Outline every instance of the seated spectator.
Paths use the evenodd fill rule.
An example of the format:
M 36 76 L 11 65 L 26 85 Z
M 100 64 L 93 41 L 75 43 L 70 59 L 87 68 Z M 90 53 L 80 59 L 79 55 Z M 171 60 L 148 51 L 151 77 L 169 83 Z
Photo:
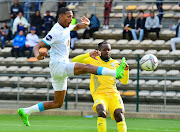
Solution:
M 70 46 L 71 49 L 74 50 L 74 45 L 75 41 L 79 40 L 78 39 L 78 36 L 77 31 L 71 31 L 70 34 L 71 39 Z M 72 20 L 71 25 L 76 25 L 77 24 L 77 20 L 76 20 L 74 12 L 73 11 L 73 16 Z
M 126 39 L 126 34 L 128 34 L 129 38 L 129 40 L 132 40 L 132 33 L 131 33 L 133 28 L 134 30 L 135 28 L 135 20 L 133 16 L 132 12 L 128 12 L 127 16 L 124 22 L 123 38 L 124 39 Z
M 159 22 L 159 18 L 157 15 L 156 17 L 153 11 L 151 11 L 150 14 L 149 18 L 148 16 L 145 23 L 145 36 L 146 40 L 148 37 L 148 33 L 151 32 L 156 32 L 156 36 L 158 40 L 159 38 L 160 26 Z
M 172 51 L 175 51 L 176 49 L 175 45 L 176 43 L 180 43 L 180 27 L 179 29 L 180 25 L 180 20 L 179 18 L 178 23 L 176 26 L 170 25 L 170 30 L 176 30 L 176 37 L 171 39 L 171 45 Z
M 24 18 L 22 12 L 19 12 L 18 16 L 15 18 L 13 26 L 13 35 L 15 35 L 17 31 L 18 33 L 21 29 L 22 30 L 25 32 L 25 27 L 26 29 L 29 25 L 29 24 L 26 19 L 25 16 Z
M 139 18 L 137 20 L 136 29 L 132 29 L 132 32 L 134 40 L 137 40 L 137 37 L 136 33 L 140 34 L 139 35 L 139 41 L 142 41 L 144 33 L 145 25 L 146 18 L 144 18 L 144 13 L 142 10 L 139 14 Z
M 53 24 L 53 23 L 55 20 L 56 19 L 52 16 L 50 16 L 50 11 L 46 11 L 46 17 L 45 15 L 43 19 L 45 26 L 45 35 L 47 35 L 48 31 L 52 28 Z
M 3 25 L 0 30 L 0 38 L 2 45 L 2 49 L 5 48 L 5 44 L 6 40 L 11 40 L 11 31 L 6 24 L 7 23 L 3 23 Z
M 25 51 L 25 44 L 26 38 L 25 38 L 23 30 L 20 30 L 18 35 L 16 35 L 13 41 L 13 46 L 11 51 L 12 57 L 19 57 L 20 57 L 19 52 L 21 52 L 24 58 L 25 56 L 26 58 Z M 14 54 L 14 52 L 16 52 L 16 56 Z
M 36 32 L 36 28 L 35 27 L 31 27 L 31 33 L 27 34 L 26 38 L 25 47 L 26 45 L 26 50 L 29 50 L 30 51 L 29 58 L 33 56 L 33 47 L 37 45 L 39 41 L 39 37 L 35 34 Z
M 83 34 L 83 39 L 87 38 L 86 37 L 86 34 L 90 34 L 89 35 L 91 39 L 93 38 L 93 34 L 94 32 L 99 30 L 100 24 L 99 20 L 93 13 L 90 18 L 90 25 L 86 27 L 86 29 Z
M 160 25 L 163 17 L 163 0 L 155 0 L 157 1 L 156 4 L 157 8 L 159 12 L 159 14 L 158 14 Z
M 19 4 L 18 0 L 14 0 L 14 3 L 11 7 L 11 15 L 10 13 L 11 19 L 11 28 L 13 28 L 14 19 L 16 18 L 19 12 L 22 12 L 23 14 L 23 9 L 21 5 Z
M 42 25 L 43 21 L 41 15 L 40 16 L 40 12 L 38 9 L 32 17 L 31 20 L 31 25 L 32 27 L 36 27 L 36 33 L 39 37 L 41 35 L 42 27 Z

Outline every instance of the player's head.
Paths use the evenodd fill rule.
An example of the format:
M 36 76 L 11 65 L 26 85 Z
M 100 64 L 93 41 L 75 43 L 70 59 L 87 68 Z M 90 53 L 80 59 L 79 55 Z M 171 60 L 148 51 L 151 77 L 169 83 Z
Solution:
M 69 26 L 71 22 L 73 17 L 73 13 L 70 9 L 66 7 L 63 7 L 59 9 L 59 14 L 58 12 L 59 16 L 59 22 L 61 26 L 65 28 L 68 27 L 69 27 Z
M 154 11 L 151 11 L 150 13 L 150 17 L 153 18 L 154 18 L 154 14 L 155 16 Z
M 111 45 L 105 41 L 102 42 L 98 44 L 98 49 L 101 53 L 101 58 L 104 60 L 109 60 L 111 56 Z

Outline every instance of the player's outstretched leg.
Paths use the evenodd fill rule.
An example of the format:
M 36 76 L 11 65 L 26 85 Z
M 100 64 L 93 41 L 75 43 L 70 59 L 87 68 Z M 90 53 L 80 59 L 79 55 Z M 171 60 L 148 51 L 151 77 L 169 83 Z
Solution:
M 91 65 L 92 64 L 86 64 L 76 63 L 74 67 L 74 75 L 85 74 L 85 73 L 89 73 L 97 75 L 113 76 L 114 77 L 118 79 L 119 79 L 123 78 L 124 74 L 124 70 L 126 66 L 126 61 L 124 57 L 123 56 L 121 63 L 117 69 L 115 70 L 103 67 Z
M 66 90 L 62 90 L 64 91 L 55 91 L 54 99 L 55 100 L 51 101 L 42 102 L 27 108 L 21 108 L 17 110 L 17 112 L 26 126 L 30 126 L 30 124 L 28 120 L 28 116 L 32 113 L 36 112 L 40 112 L 44 111 L 48 109 L 59 108 L 61 107 L 64 101 L 66 93 Z

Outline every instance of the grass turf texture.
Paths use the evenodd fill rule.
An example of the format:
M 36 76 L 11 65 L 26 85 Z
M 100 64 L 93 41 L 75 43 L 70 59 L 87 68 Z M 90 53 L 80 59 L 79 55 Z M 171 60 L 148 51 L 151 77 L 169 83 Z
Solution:
M 30 115 L 29 120 L 31 125 L 30 127 L 26 127 L 21 120 L 19 116 L 13 115 L 0 115 L 0 132 L 97 132 L 96 123 L 97 119 L 96 117 L 92 118 L 87 118 L 76 116 L 36 116 Z M 135 119 L 131 118 L 127 118 L 126 120 L 128 128 L 128 132 L 180 132 L 180 120 L 170 120 L 150 119 L 139 119 L 135 118 Z M 116 123 L 109 118 L 107 118 L 107 132 L 116 132 Z

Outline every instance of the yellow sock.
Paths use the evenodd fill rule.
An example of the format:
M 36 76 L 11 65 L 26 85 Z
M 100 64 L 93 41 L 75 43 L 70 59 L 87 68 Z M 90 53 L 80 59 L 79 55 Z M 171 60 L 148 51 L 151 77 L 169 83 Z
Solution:
M 97 122 L 97 124 L 98 132 L 106 132 L 106 119 L 102 117 L 98 117 Z
M 127 132 L 127 128 L 126 123 L 125 121 L 120 121 L 122 122 L 118 122 L 117 125 L 117 132 Z

